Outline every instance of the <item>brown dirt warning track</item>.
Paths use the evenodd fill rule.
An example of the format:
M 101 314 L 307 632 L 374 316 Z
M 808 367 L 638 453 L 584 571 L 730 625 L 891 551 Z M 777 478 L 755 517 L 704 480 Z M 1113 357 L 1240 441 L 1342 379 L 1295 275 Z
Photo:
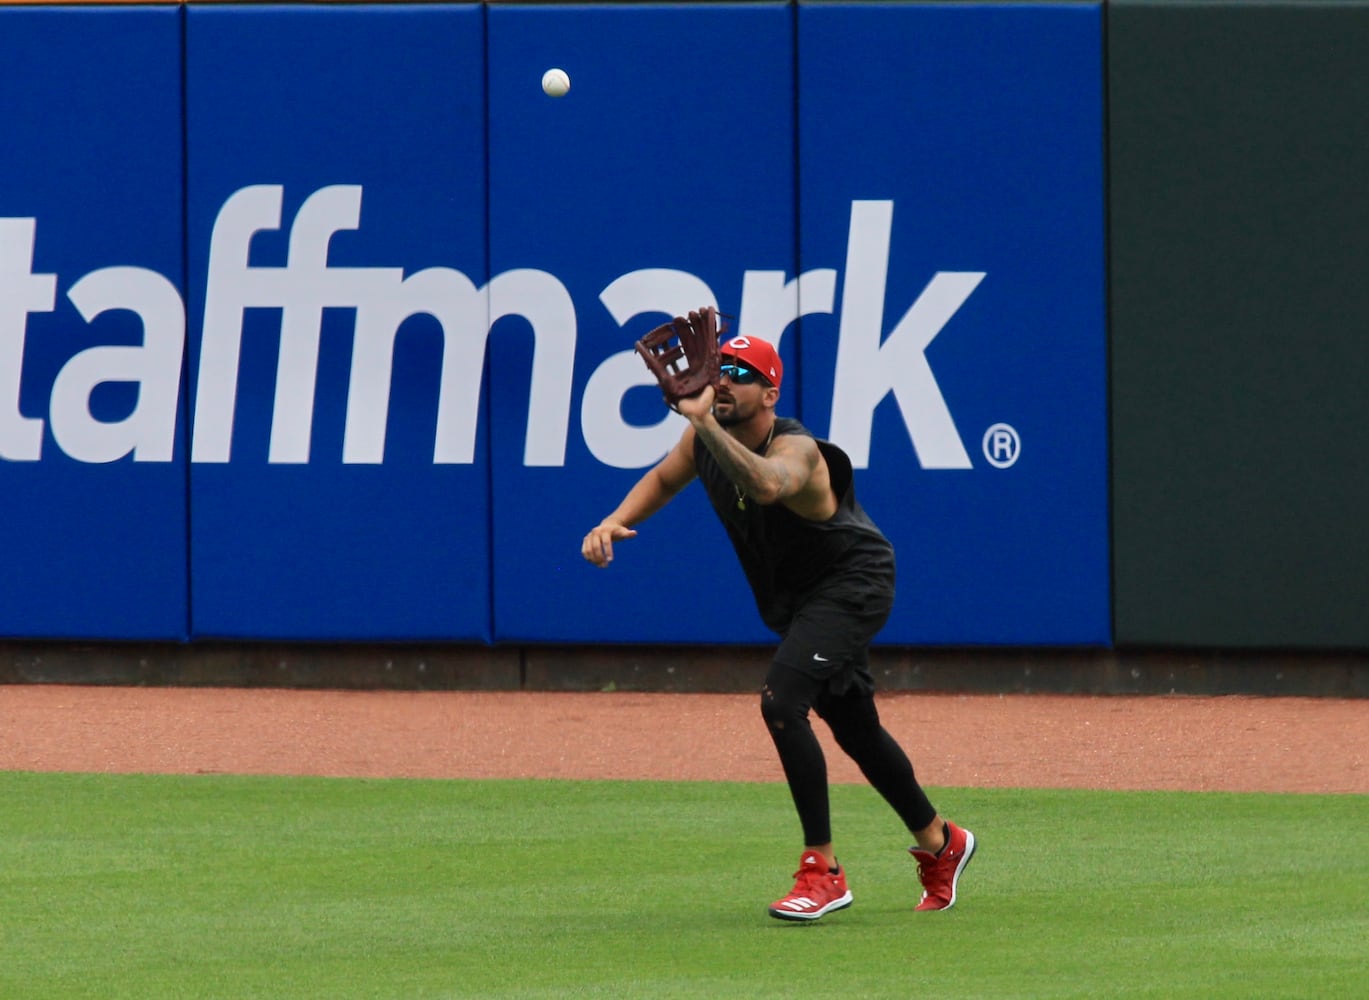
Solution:
M 423 692 L 0 685 L 0 770 L 163 773 L 220 773 L 376 777 L 635 779 L 781 781 L 781 774 L 752 695 L 662 693 Z M 1356 699 L 1163 696 L 889 694 L 878 696 L 882 720 L 912 757 L 920 780 L 934 786 L 1258 791 L 1369 794 L 1369 701 Z M 834 783 L 864 780 L 816 721 Z

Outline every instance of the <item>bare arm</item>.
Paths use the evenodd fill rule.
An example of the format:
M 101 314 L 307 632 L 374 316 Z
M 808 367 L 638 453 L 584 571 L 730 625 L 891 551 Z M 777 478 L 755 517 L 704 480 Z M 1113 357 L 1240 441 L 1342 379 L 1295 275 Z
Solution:
M 599 567 L 606 567 L 613 559 L 613 542 L 636 537 L 634 526 L 644 521 L 661 509 L 697 475 L 693 457 L 694 430 L 687 428 L 681 438 L 667 455 L 639 479 L 615 510 L 587 534 L 582 543 L 582 556 Z
M 787 435 L 773 440 L 764 455 L 757 454 L 733 437 L 718 422 L 711 412 L 712 389 L 705 391 L 697 405 L 694 400 L 681 400 L 680 409 L 688 418 L 694 431 L 716 459 L 728 478 L 749 497 L 764 505 L 799 499 L 815 485 L 826 491 L 826 484 L 813 483 L 820 461 L 820 454 L 813 440 L 807 436 Z

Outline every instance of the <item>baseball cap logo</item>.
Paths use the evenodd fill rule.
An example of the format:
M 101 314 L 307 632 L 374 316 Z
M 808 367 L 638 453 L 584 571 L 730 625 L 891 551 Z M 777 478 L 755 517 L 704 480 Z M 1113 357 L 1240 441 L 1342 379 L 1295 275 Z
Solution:
M 778 386 L 782 375 L 781 363 L 773 346 L 766 341 L 744 335 L 739 335 L 726 342 L 721 353 L 740 358 L 762 374 L 772 385 Z

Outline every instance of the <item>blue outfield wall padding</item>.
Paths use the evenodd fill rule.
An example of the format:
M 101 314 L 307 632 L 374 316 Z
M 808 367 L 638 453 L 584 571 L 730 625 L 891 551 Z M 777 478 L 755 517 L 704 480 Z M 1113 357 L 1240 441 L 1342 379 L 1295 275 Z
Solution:
M 1101 13 L 1098 5 L 796 5 L 778 2 L 638 5 L 267 5 L 1 10 L 0 52 L 33 93 L 0 109 L 17 154 L 0 162 L 0 466 L 5 554 L 24 568 L 4 585 L 0 635 L 66 637 L 649 644 L 770 642 L 722 529 L 695 485 L 647 523 L 604 572 L 579 557 L 580 539 L 678 439 L 684 420 L 667 412 L 632 343 L 668 315 L 716 304 L 738 331 L 778 340 L 787 368 L 780 408 L 852 452 L 861 499 L 899 547 L 900 594 L 882 643 L 1104 645 L 1110 641 L 1104 312 Z M 707 39 L 708 72 L 662 75 L 659 55 L 685 38 Z M 551 65 L 570 73 L 570 93 L 552 99 L 538 85 Z
M 800 337 L 804 421 L 852 453 L 862 502 L 895 543 L 899 561 L 899 599 L 882 641 L 911 644 L 1102 645 L 1110 642 L 1101 10 L 1099 4 L 840 4 L 798 8 L 801 258 L 805 279 Z
M 185 448 L 178 408 L 183 346 L 181 12 L 175 5 L 129 9 L 0 7 L 0 57 L 7 81 L 0 120 L 0 373 L 0 635 L 37 638 L 184 639 L 187 633 Z
M 486 318 L 484 14 L 479 5 L 213 6 L 188 9 L 189 194 L 193 629 L 196 636 L 296 639 L 487 640 L 490 635 L 488 460 L 485 423 L 477 409 Z

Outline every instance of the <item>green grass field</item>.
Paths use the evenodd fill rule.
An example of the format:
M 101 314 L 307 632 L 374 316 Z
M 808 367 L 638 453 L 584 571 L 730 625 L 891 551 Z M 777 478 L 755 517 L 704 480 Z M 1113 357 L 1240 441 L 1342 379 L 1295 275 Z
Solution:
M 0 773 L 0 998 L 201 998 L 674 997 L 1080 997 L 1369 997 L 1369 797 L 936 789 L 933 800 L 981 839 L 954 911 L 914 915 L 917 883 L 898 822 L 869 788 L 834 788 L 834 824 L 856 904 L 811 926 L 767 918 L 764 906 L 788 889 L 800 847 L 788 792 L 780 785 L 48 775 Z

